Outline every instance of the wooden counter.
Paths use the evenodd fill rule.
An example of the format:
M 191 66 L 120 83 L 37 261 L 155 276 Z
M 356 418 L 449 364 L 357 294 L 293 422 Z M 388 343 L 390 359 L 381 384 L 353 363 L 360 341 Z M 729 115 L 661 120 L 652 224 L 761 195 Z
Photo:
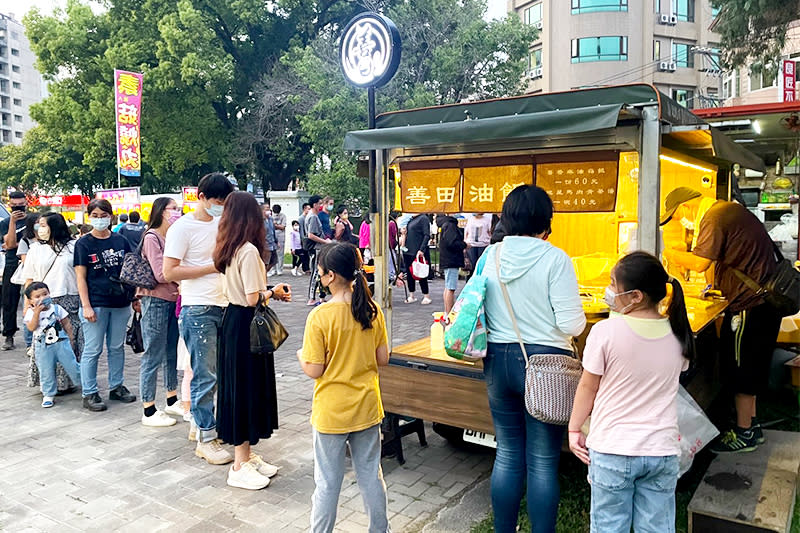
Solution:
M 389 366 L 380 367 L 380 383 L 383 405 L 387 412 L 492 434 L 494 430 L 488 403 L 488 393 L 484 379 L 482 362 L 460 361 L 445 355 L 437 356 L 431 355 L 429 337 L 393 347 Z M 725 300 L 702 300 L 698 298 L 687 298 L 688 315 L 693 330 L 696 334 L 712 324 L 728 306 Z M 606 317 L 596 314 L 589 317 L 587 328 L 577 340 L 580 351 L 592 325 Z

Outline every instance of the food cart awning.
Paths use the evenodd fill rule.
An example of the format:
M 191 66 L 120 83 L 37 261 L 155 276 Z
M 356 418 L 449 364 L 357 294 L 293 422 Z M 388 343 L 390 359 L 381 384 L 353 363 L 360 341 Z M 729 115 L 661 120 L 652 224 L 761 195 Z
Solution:
M 345 136 L 344 149 L 348 151 L 375 150 L 404 147 L 411 148 L 427 146 L 469 144 L 510 140 L 530 139 L 608 130 L 637 117 L 635 107 L 658 105 L 659 121 L 665 126 L 664 145 L 674 141 L 679 149 L 716 163 L 733 162 L 757 170 L 763 170 L 764 164 L 760 158 L 713 129 L 702 119 L 657 90 L 653 85 L 634 84 L 555 93 L 538 94 L 385 113 L 376 118 L 376 130 L 349 131 Z
M 487 118 L 478 118 L 452 122 L 392 127 L 381 129 L 354 131 L 346 133 L 344 148 L 349 151 L 374 150 L 402 147 L 415 147 L 472 142 L 539 137 L 570 134 L 614 128 L 617 124 L 618 118 L 623 104 L 617 103 L 569 109 L 544 111 Z

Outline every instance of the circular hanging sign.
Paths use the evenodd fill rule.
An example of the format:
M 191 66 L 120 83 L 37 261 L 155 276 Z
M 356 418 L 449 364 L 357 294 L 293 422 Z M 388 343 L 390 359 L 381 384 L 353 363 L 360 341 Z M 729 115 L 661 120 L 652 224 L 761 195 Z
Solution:
M 354 17 L 348 24 L 344 31 L 341 43 L 340 58 L 342 69 L 346 79 L 352 84 L 358 87 L 380 87 L 388 83 L 397 71 L 401 54 L 401 39 L 396 26 L 389 18 L 374 12 L 365 12 Z

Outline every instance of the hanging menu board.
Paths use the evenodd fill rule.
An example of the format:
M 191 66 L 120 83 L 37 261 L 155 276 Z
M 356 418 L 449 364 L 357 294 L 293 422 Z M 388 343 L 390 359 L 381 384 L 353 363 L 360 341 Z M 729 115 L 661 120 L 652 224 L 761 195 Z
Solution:
M 543 189 L 550 195 L 556 212 L 609 212 L 616 209 L 618 158 L 610 160 L 559 162 L 538 163 L 536 170 L 536 184 Z
M 401 205 L 404 213 L 455 213 L 460 211 L 461 187 L 461 170 L 457 165 L 454 169 L 452 162 L 447 168 L 437 168 L 433 165 L 409 163 L 410 164 L 401 164 Z

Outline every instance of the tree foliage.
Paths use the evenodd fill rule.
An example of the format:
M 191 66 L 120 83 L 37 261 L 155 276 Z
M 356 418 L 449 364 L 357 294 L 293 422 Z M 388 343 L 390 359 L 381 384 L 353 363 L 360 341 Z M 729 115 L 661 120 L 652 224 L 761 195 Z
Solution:
M 727 67 L 737 67 L 753 62 L 765 65 L 778 59 L 786 42 L 787 29 L 791 22 L 800 19 L 800 2 L 796 0 L 712 0 L 712 5 L 720 10 L 713 27 L 721 36 L 722 60 Z
M 397 23 L 404 40 L 403 60 L 395 80 L 379 91 L 378 109 L 384 111 L 517 93 L 533 29 L 522 26 L 516 17 L 494 22 L 484 22 L 485 0 L 219 0 L 105 0 L 105 11 L 93 12 L 83 0 L 68 0 L 67 6 L 48 15 L 32 9 L 23 20 L 41 72 L 50 81 L 47 98 L 31 108 L 31 116 L 39 125 L 26 135 L 21 146 L 0 148 L 0 182 L 45 190 L 78 188 L 84 192 L 117 184 L 113 90 L 113 69 L 144 72 L 141 142 L 143 174 L 139 182 L 144 192 L 161 192 L 194 182 L 210 170 L 228 170 L 243 181 L 260 180 L 265 189 L 285 189 L 291 181 L 305 181 L 311 189 L 362 205 L 366 197 L 366 181 L 355 176 L 354 159 L 341 151 L 344 132 L 366 126 L 366 91 L 346 86 L 337 63 L 338 37 L 348 19 L 368 7 L 385 13 Z

